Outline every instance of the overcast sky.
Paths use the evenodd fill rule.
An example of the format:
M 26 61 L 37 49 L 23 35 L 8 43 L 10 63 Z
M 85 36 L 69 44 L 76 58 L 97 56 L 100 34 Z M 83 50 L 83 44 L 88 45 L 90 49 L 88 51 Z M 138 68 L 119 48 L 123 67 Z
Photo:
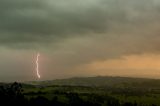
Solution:
M 64 78 L 82 76 L 95 76 L 99 75 L 123 76 L 141 77 L 160 78 L 160 0 L 0 0 L 0 81 L 18 81 L 37 80 L 35 68 L 35 61 L 37 51 L 41 54 L 39 61 L 40 67 L 41 80 L 46 80 Z

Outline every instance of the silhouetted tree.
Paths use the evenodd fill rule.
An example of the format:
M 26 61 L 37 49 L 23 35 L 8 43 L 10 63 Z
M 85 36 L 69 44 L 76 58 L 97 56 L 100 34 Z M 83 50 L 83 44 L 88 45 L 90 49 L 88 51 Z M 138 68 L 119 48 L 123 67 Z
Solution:
M 8 86 L 7 85 L 5 86 L 0 86 L 0 100 L 2 100 L 1 104 L 9 105 L 13 105 L 20 104 L 18 105 L 22 104 L 23 105 L 27 104 L 27 100 L 25 99 L 23 94 L 22 93 L 23 89 L 22 91 L 22 85 L 16 82 Z

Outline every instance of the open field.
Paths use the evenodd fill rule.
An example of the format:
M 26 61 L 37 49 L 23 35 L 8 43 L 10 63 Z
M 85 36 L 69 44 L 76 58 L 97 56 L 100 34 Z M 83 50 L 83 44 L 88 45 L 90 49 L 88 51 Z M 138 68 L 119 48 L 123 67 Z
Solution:
M 33 98 L 40 96 L 44 97 L 50 100 L 54 99 L 55 98 L 60 102 L 65 103 L 69 103 L 70 97 L 74 97 L 72 99 L 78 100 L 81 101 L 97 103 L 100 105 L 107 105 L 108 101 L 109 100 L 116 102 L 120 104 L 131 103 L 131 105 L 136 106 L 134 105 L 141 106 L 150 106 L 155 105 L 160 106 L 160 80 L 152 79 L 135 78 L 119 77 L 92 77 L 88 78 L 75 78 L 59 80 L 50 81 L 34 82 L 29 82 L 29 85 L 24 84 L 23 87 L 24 91 L 23 92 L 26 98 L 30 99 Z
M 133 78 L 121 77 L 109 77 L 105 76 L 107 77 L 97 77 L 77 78 L 63 79 L 59 80 L 45 81 L 41 81 L 25 82 L 20 84 L 18 83 L 1 83 L 0 90 L 0 99 L 2 100 L 0 103 L 3 105 L 7 103 L 11 104 L 29 106 L 27 105 L 48 106 L 76 106 L 74 105 L 81 106 L 160 106 L 160 80 L 156 79 Z

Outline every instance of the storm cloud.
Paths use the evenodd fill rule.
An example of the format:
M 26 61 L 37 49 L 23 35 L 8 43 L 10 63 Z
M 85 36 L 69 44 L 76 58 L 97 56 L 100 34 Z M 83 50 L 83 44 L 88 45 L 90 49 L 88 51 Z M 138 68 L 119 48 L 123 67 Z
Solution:
M 35 1 L 29 0 L 17 0 L 13 1 L 7 0 L 4 0 L 0 1 L 0 12 L 1 16 L 0 21 L 1 19 L 0 31 L 1 35 L 0 40 L 1 38 L 1 43 L 12 43 L 10 42 L 16 43 L 20 42 L 27 43 L 36 42 L 34 43 L 45 42 L 51 41 L 53 40 L 60 37 L 64 37 L 68 36 L 72 34 L 86 33 L 91 31 L 96 32 L 106 31 L 105 30 L 107 25 L 106 22 L 107 21 L 105 16 L 107 15 L 99 5 L 98 6 L 99 2 L 86 1 L 79 2 L 81 1 L 74 1 L 70 0 L 68 1 L 60 0 L 62 1 L 54 0 L 48 0 L 44 1 L 36 0 Z
M 8 0 L 1 0 L 0 3 L 0 22 L 1 20 L 0 29 L 1 38 L 0 36 L 0 42 L 6 45 L 9 43 L 42 43 L 50 41 L 51 42 L 58 38 L 64 38 L 70 36 L 74 36 L 78 35 L 82 36 L 87 34 L 91 32 L 97 34 L 106 32 L 111 29 L 114 24 L 117 26 L 121 27 L 129 25 L 133 26 L 137 26 L 140 24 L 146 24 L 150 22 L 150 21 L 154 21 L 158 20 L 159 16 L 159 5 L 158 1 L 142 0 L 138 1 L 138 0 L 133 1 L 131 0 L 88 0 L 83 1 L 75 0 L 67 0 L 69 1 L 61 0 L 47 0 L 43 1 L 39 0 L 16 0 L 12 1 Z M 108 36 L 110 35 L 105 35 Z
M 11 52 L 15 55 L 20 54 L 21 58 L 19 61 L 23 61 L 22 57 L 32 53 L 31 52 L 39 51 L 43 53 L 47 61 L 42 64 L 48 64 L 43 67 L 45 71 L 43 74 L 50 78 L 56 74 L 60 74 L 64 76 L 68 74 L 68 76 L 72 73 L 77 73 L 72 70 L 80 66 L 91 63 L 95 61 L 102 61 L 110 59 L 120 58 L 128 55 L 155 54 L 155 55 L 160 53 L 160 19 L 160 4 L 159 0 L 66 0 L 5 0 L 0 0 L 0 40 L 1 52 L 0 56 L 2 56 L 5 61 L 9 60 L 8 56 Z M 23 67 L 26 69 L 30 66 L 29 70 L 32 70 L 31 65 L 26 59 L 27 63 L 23 62 L 27 65 L 20 68 L 16 68 L 12 71 L 19 72 Z M 2 70 L 10 70 L 5 68 L 3 61 L 0 64 Z M 28 73 L 25 70 L 24 73 Z

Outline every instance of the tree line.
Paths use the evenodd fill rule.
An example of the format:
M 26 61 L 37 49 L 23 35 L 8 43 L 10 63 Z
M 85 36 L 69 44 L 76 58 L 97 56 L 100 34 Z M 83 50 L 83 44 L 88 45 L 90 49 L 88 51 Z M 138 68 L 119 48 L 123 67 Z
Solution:
M 64 93 L 64 95 L 67 100 L 67 101 L 60 100 L 57 95 L 55 97 L 54 94 L 52 99 L 50 99 L 50 100 L 43 96 L 38 96 L 29 98 L 25 97 L 24 93 L 23 92 L 23 88 L 21 84 L 16 82 L 8 86 L 0 86 L 0 106 L 12 105 L 23 106 L 58 106 L 145 106 L 142 104 L 137 104 L 137 102 L 132 103 L 130 102 L 126 102 L 122 103 L 121 104 L 119 100 L 113 97 L 109 96 L 100 96 L 93 94 L 89 94 L 84 97 L 88 97 L 87 98 L 83 98 L 77 93 Z M 152 104 L 151 106 L 157 106 L 153 104 Z

